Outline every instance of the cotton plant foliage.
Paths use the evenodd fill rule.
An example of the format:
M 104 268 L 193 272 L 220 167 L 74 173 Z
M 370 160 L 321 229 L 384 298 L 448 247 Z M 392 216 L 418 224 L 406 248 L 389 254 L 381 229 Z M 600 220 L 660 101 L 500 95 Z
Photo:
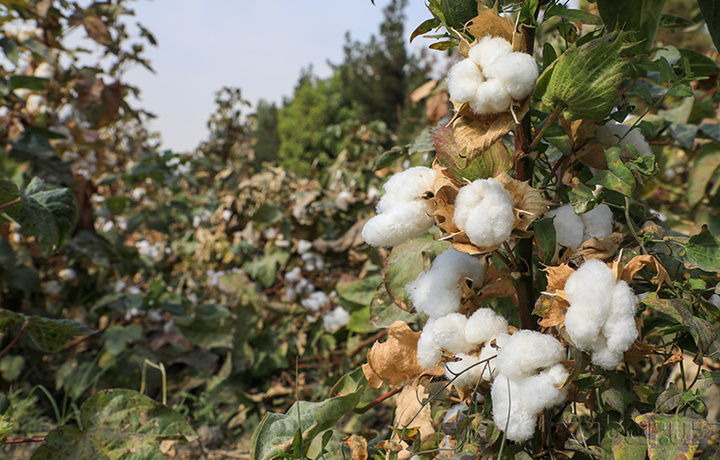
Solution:
M 383 185 L 384 193 L 376 207 L 377 215 L 368 221 L 363 228 L 362 233 L 363 240 L 372 246 L 383 247 L 389 247 L 398 245 L 409 239 L 422 235 L 434 225 L 434 219 L 429 215 L 433 209 L 432 202 L 424 196 L 432 189 L 436 171 L 426 167 L 416 166 L 394 175 Z

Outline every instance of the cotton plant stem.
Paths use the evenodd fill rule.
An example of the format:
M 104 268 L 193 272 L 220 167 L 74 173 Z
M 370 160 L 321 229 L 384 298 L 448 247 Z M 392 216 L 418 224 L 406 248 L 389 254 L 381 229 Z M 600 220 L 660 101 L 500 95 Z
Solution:
M 23 323 L 23 324 L 20 330 L 7 346 L 0 352 L 0 358 L 2 358 L 12 347 L 18 340 L 25 330 L 27 326 L 27 323 Z

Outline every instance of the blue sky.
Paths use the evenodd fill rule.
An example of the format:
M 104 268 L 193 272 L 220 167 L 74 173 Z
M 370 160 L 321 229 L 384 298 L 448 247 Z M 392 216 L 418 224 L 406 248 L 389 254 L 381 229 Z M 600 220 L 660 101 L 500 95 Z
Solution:
M 365 43 L 372 34 L 377 34 L 387 0 L 376 0 L 376 6 L 367 0 L 142 0 L 133 4 L 137 20 L 153 33 L 158 41 L 158 47 L 148 49 L 147 55 L 157 73 L 153 74 L 141 68 L 134 69 L 126 76 L 130 83 L 141 88 L 142 98 L 138 104 L 158 117 L 151 125 L 152 129 L 160 132 L 163 140 L 162 148 L 188 152 L 208 137 L 206 123 L 213 110 L 214 93 L 224 86 L 240 87 L 246 99 L 254 104 L 261 98 L 278 103 L 286 96 L 291 96 L 301 70 L 312 64 L 316 75 L 329 76 L 327 61 L 341 63 L 345 32 L 349 31 L 354 39 Z M 406 34 L 430 16 L 422 0 L 408 0 Z M 418 37 L 411 46 L 416 50 L 430 43 Z

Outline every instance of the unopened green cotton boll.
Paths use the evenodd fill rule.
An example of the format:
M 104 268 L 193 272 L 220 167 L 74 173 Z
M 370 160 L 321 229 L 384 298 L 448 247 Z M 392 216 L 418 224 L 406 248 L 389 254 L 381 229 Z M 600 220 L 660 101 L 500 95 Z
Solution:
M 445 16 L 446 21 L 449 26 L 455 29 L 462 30 L 467 24 L 470 21 L 478 15 L 478 5 L 477 0 L 442 0 L 441 5 L 441 9 Z
M 623 48 L 622 37 L 616 36 L 613 42 L 608 43 L 609 37 L 603 37 L 580 46 L 573 46 L 560 56 L 554 65 L 546 70 L 540 80 L 540 85 L 546 87 L 541 101 L 550 106 L 566 107 L 565 114 L 567 120 L 588 119 L 599 123 L 607 117 L 615 106 L 619 93 L 618 89 L 621 82 L 626 61 L 621 55 Z

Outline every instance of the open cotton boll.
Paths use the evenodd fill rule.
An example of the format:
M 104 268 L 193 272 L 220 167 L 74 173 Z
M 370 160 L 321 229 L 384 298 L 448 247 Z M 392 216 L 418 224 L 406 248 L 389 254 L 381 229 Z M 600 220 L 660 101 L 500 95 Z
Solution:
M 399 205 L 414 201 L 419 201 L 427 204 L 430 213 L 433 210 L 430 202 L 421 198 L 425 192 L 433 190 L 433 184 L 437 171 L 423 166 L 417 166 L 393 175 L 383 186 L 384 194 L 379 201 L 376 208 L 377 213 L 384 213 Z
M 468 55 L 469 59 L 482 68 L 483 72 L 493 61 L 501 57 L 512 53 L 512 46 L 508 41 L 501 37 L 493 36 L 485 36 L 474 46 L 470 48 Z
M 586 241 L 591 238 L 602 238 L 611 234 L 612 230 L 613 217 L 612 212 L 606 204 L 602 204 L 583 214 L 581 218 L 584 228 L 583 241 Z
M 603 325 L 602 332 L 608 348 L 619 351 L 623 353 L 630 348 L 638 336 L 636 324 L 633 317 L 614 318 L 612 317 Z
M 465 339 L 470 343 L 475 344 L 479 344 L 487 342 L 500 335 L 507 332 L 508 328 L 508 323 L 506 319 L 499 315 L 489 308 L 480 308 L 471 315 L 468 320 L 465 327 Z
M 627 154 L 631 153 L 626 145 L 631 145 L 635 147 L 641 156 L 651 155 L 652 152 L 648 143 L 638 128 L 631 130 L 631 126 L 626 125 L 613 120 L 611 120 L 604 125 L 598 127 L 595 137 L 602 145 L 609 146 L 620 145 L 623 153 Z
M 427 322 L 422 333 L 429 329 L 436 347 L 442 348 L 454 354 L 459 353 L 467 353 L 474 347 L 465 340 L 464 329 L 467 322 L 467 317 L 459 313 L 453 313 Z
M 453 383 L 456 387 L 463 389 L 469 389 L 474 387 L 482 377 L 486 366 L 485 362 L 479 365 L 480 357 L 463 353 L 460 353 L 455 356 L 461 361 L 446 363 L 446 370 L 445 377 L 450 380 L 455 379 Z
M 506 87 L 501 80 L 493 79 L 484 81 L 478 85 L 477 90 L 474 96 L 469 102 L 471 110 L 479 115 L 503 112 L 509 110 L 512 102 L 512 99 Z
M 613 271 L 604 263 L 596 258 L 584 262 L 581 267 L 569 276 L 565 284 L 564 290 L 571 307 L 576 306 L 583 310 L 587 311 L 588 319 L 594 320 L 605 317 L 611 302 L 611 296 L 616 283 Z
M 474 98 L 479 84 L 486 80 L 477 65 L 471 59 L 464 59 L 456 64 L 450 69 L 446 78 L 446 82 L 451 99 L 458 103 L 464 103 L 468 102 Z
M 362 231 L 362 238 L 367 244 L 377 247 L 389 247 L 398 245 L 410 239 L 420 236 L 431 228 L 434 223 L 434 219 L 428 215 L 428 207 L 426 203 L 418 201 L 413 201 L 396 206 L 390 211 L 376 215 L 365 224 Z
M 493 383 L 491 390 L 491 394 L 493 405 L 493 420 L 498 427 L 505 432 L 506 437 L 512 441 L 521 442 L 530 439 L 533 435 L 535 431 L 537 419 L 537 413 L 529 413 L 522 408 L 520 401 L 523 397 L 522 384 L 522 379 L 516 379 L 500 374 Z
M 432 329 L 428 328 L 426 323 L 426 327 L 423 330 L 417 344 L 417 358 L 419 365 L 425 368 L 433 368 L 437 362 L 443 355 L 442 351 L 437 348 Z
M 343 307 L 337 307 L 329 312 L 323 316 L 323 321 L 325 329 L 329 331 L 334 331 L 350 323 L 350 315 Z
M 459 285 L 460 279 L 466 277 L 471 279 L 477 287 L 481 284 L 485 275 L 485 265 L 476 258 L 453 249 L 448 249 L 435 258 L 430 268 L 423 272 L 414 280 L 407 284 L 405 288 L 415 308 L 432 318 L 436 318 L 457 312 L 461 306 L 461 289 Z
M 611 309 L 611 314 L 613 318 L 622 317 L 634 317 L 636 309 L 638 303 L 638 299 L 635 295 L 631 287 L 624 280 L 618 280 L 612 292 Z
M 519 101 L 529 96 L 533 92 L 539 73 L 537 63 L 533 57 L 529 54 L 518 52 L 514 52 L 499 57 L 489 63 L 483 67 L 483 73 L 487 79 L 496 79 L 504 84 L 510 97 L 514 100 Z
M 555 383 L 553 377 L 546 371 L 539 374 L 524 379 L 521 384 L 521 393 L 520 398 L 521 408 L 529 413 L 536 414 L 542 410 L 553 406 L 563 401 L 567 392 L 559 390 Z M 566 378 L 570 374 L 566 372 Z
M 583 243 L 584 227 L 582 219 L 576 214 L 570 204 L 567 204 L 546 213 L 547 217 L 554 217 L 553 223 L 556 234 L 556 244 L 568 247 L 574 250 L 578 248 Z
M 501 348 L 496 359 L 496 366 L 499 373 L 512 377 L 519 377 L 533 375 L 538 369 L 550 367 L 562 361 L 566 355 L 565 349 L 559 341 L 552 336 L 529 330 L 522 330 L 513 334 Z
M 618 350 L 612 349 L 603 344 L 592 351 L 591 358 L 592 363 L 604 369 L 609 370 L 613 369 L 621 363 L 623 359 L 623 352 Z
M 515 223 L 515 215 L 513 209 L 513 199 L 511 195 L 497 180 L 490 178 L 477 180 L 461 188 L 456 196 L 453 220 L 457 227 L 465 232 L 472 243 L 481 247 L 491 247 L 500 245 L 509 238 Z

